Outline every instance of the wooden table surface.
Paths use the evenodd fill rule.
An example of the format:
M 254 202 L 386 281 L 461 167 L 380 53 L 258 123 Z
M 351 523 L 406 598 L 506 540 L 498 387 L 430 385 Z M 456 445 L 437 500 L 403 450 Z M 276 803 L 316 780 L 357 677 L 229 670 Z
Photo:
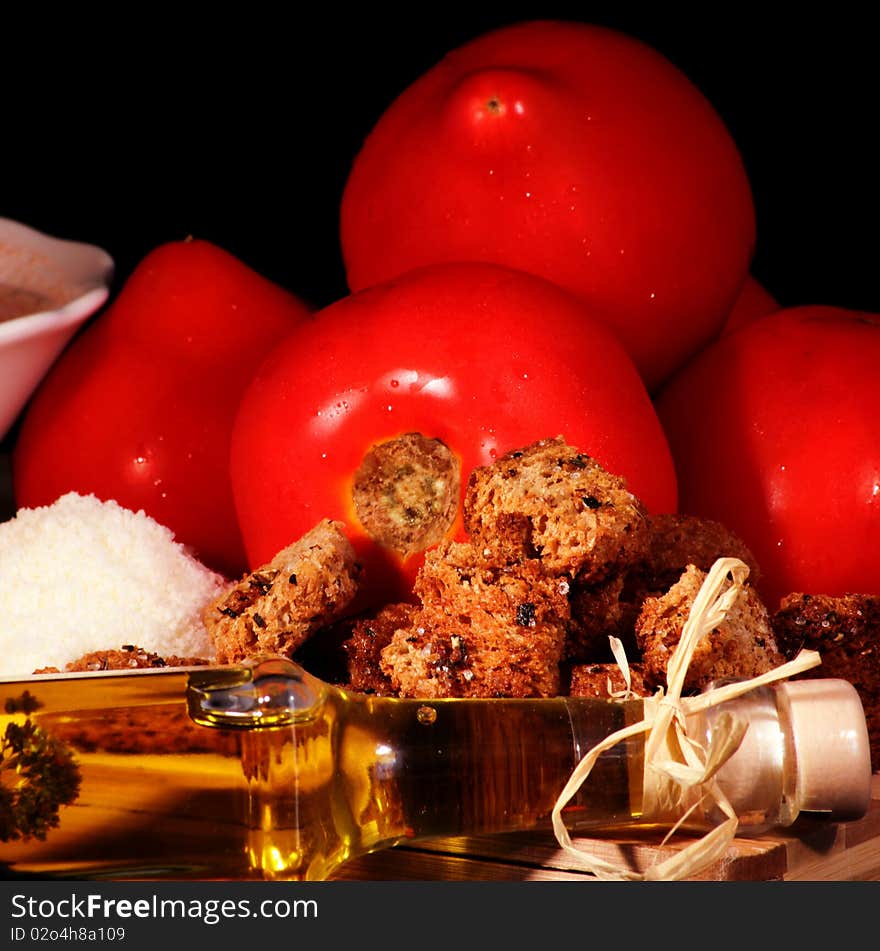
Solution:
M 791 828 L 755 839 L 735 838 L 723 859 L 698 875 L 693 880 L 734 881 L 880 881 L 880 774 L 873 775 L 870 811 L 862 819 L 843 824 L 802 817 Z M 405 845 L 353 860 L 335 877 L 350 880 L 545 880 L 596 881 L 592 875 L 577 867 L 577 859 L 562 850 L 551 833 L 522 833 L 507 835 L 441 839 L 415 845 Z M 640 872 L 653 863 L 693 840 L 679 837 L 674 845 L 659 848 L 656 834 L 635 834 L 625 839 L 605 837 L 575 838 L 576 842 L 596 856 Z

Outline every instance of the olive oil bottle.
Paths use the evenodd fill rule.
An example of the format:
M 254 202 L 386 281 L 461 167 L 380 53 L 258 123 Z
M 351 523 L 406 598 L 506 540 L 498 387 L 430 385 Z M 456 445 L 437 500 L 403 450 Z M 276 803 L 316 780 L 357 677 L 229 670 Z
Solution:
M 227 667 L 40 677 L 0 684 L 0 724 L 30 720 L 70 749 L 82 777 L 77 798 L 59 809 L 57 825 L 41 838 L 0 834 L 0 866 L 11 877 L 324 880 L 338 874 L 348 859 L 403 842 L 433 837 L 549 828 L 549 815 L 575 766 L 598 742 L 643 717 L 643 701 L 566 698 L 531 700 L 403 700 L 355 694 L 316 679 L 285 658 L 262 658 L 251 664 Z M 792 821 L 803 807 L 849 819 L 868 809 L 871 767 L 864 718 L 852 688 L 840 681 L 812 681 L 831 686 L 829 696 L 767 687 L 738 702 L 750 726 L 742 746 L 718 775 L 747 824 L 757 829 Z M 588 781 L 564 808 L 566 827 L 575 831 L 655 821 L 643 812 L 644 736 L 636 735 L 600 755 Z M 23 779 L 7 768 L 0 776 L 7 788 Z M 695 813 L 690 821 L 711 823 L 716 817 Z M 712 715 L 697 727 L 710 736 Z

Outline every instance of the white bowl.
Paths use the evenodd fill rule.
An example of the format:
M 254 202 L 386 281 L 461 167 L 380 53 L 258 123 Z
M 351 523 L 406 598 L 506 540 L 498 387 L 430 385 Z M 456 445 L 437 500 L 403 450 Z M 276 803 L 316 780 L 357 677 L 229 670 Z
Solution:
M 80 326 L 104 304 L 108 297 L 115 264 L 107 252 L 93 245 L 54 238 L 12 220 L 0 217 L 0 439 L 4 438 L 41 380 Z

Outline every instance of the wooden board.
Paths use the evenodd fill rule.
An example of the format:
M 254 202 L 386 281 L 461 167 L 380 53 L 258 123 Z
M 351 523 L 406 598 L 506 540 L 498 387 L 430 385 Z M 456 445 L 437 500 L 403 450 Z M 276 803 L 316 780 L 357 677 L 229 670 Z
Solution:
M 872 802 L 866 817 L 844 825 L 803 818 L 790 828 L 756 839 L 736 838 L 721 861 L 696 876 L 694 880 L 731 881 L 880 881 L 880 774 L 874 774 L 872 786 Z M 440 839 L 412 845 L 405 845 L 351 861 L 336 878 L 355 880 L 552 880 L 595 881 L 594 877 L 577 866 L 577 859 L 560 849 L 552 833 L 522 833 L 507 835 Z M 578 846 L 601 858 L 642 873 L 652 863 L 687 844 L 691 839 L 678 837 L 675 844 L 660 848 L 655 832 L 616 838 L 600 836 L 576 839 Z

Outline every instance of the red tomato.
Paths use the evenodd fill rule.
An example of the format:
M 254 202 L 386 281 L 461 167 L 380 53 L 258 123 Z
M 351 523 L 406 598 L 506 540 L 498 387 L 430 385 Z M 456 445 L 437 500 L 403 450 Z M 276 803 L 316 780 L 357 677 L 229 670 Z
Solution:
M 405 554 L 375 540 L 352 494 L 367 470 L 362 465 L 374 446 L 396 446 L 398 437 L 413 433 L 441 442 L 450 454 L 451 466 L 441 472 L 421 468 L 422 459 L 397 461 L 373 494 L 381 517 L 432 521 L 431 511 L 447 508 L 433 493 L 459 484 L 452 502 L 453 522 L 434 521 L 440 532 L 426 547 L 445 537 L 462 536 L 460 503 L 470 471 L 507 451 L 558 434 L 628 480 L 630 488 L 654 511 L 673 511 L 676 503 L 675 475 L 665 438 L 643 383 L 620 344 L 583 304 L 544 280 L 494 265 L 461 263 L 429 267 L 338 301 L 298 328 L 273 351 L 244 394 L 232 438 L 231 474 L 240 523 L 252 567 L 262 564 L 325 517 L 342 519 L 365 567 L 363 606 L 408 599 L 423 548 Z
M 764 286 L 749 274 L 735 303 L 729 314 L 721 332 L 722 336 L 732 332 L 755 320 L 776 312 L 781 309 L 779 304 Z
M 757 321 L 708 348 L 671 382 L 656 402 L 678 465 L 681 510 L 719 520 L 740 535 L 752 549 L 762 570 L 759 588 L 772 608 L 785 593 L 880 593 L 880 414 L 877 410 L 880 357 L 880 316 L 816 306 L 786 309 Z
M 207 242 L 194 240 L 164 244 L 143 258 L 110 307 L 65 351 L 44 381 L 24 415 L 12 462 L 15 497 L 17 506 L 49 505 L 68 490 L 114 500 L 132 510 L 142 510 L 167 527 L 206 564 L 233 577 L 247 565 L 236 518 L 228 472 L 229 435 L 241 392 L 268 350 L 309 312 L 305 305 L 292 295 L 254 272 L 227 252 Z
M 602 313 L 631 353 L 650 390 L 718 334 L 748 271 L 756 233 L 750 185 L 735 144 L 718 115 L 695 86 L 664 57 L 640 42 L 604 28 L 569 22 L 532 22 L 501 28 L 464 45 L 422 76 L 391 105 L 368 136 L 346 183 L 341 210 L 341 238 L 349 285 L 355 291 L 429 263 L 460 260 L 491 261 L 533 273 L 562 285 Z

